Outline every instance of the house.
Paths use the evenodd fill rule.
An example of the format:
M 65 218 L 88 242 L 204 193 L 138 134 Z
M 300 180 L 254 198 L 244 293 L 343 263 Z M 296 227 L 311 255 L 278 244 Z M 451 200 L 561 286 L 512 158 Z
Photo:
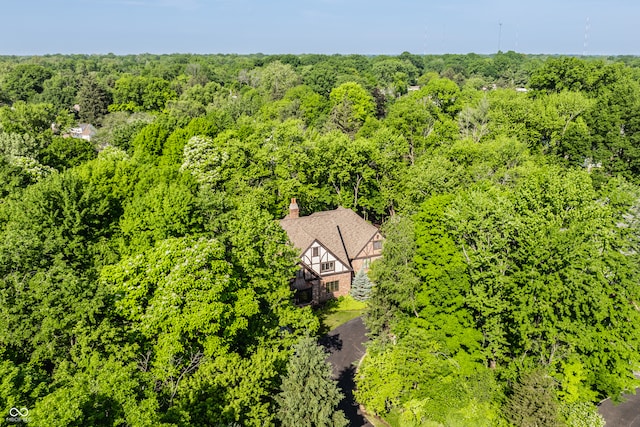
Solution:
M 372 261 L 381 257 L 383 237 L 377 228 L 349 209 L 339 207 L 334 210 L 318 212 L 303 217 L 299 217 L 299 208 L 294 197 L 289 207 L 289 214 L 279 222 L 292 243 L 300 252 L 300 267 L 291 283 L 296 293 L 295 299 L 297 304 L 320 303 L 329 299 L 349 294 L 353 277 L 361 269 L 367 271 Z
M 79 124 L 78 126 L 70 129 L 69 131 L 69 135 L 74 138 L 80 138 L 91 142 L 91 138 L 96 135 L 97 130 L 93 125 L 89 124 Z

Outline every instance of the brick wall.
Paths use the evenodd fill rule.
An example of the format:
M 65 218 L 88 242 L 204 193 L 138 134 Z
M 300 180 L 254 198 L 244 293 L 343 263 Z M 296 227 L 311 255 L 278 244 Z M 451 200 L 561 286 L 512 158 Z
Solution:
M 329 299 L 348 295 L 351 287 L 352 276 L 352 272 L 344 272 L 346 273 L 341 273 L 323 277 L 316 295 L 318 296 L 317 302 L 323 302 Z M 338 282 L 338 290 L 331 292 L 326 291 L 327 284 L 332 282 Z

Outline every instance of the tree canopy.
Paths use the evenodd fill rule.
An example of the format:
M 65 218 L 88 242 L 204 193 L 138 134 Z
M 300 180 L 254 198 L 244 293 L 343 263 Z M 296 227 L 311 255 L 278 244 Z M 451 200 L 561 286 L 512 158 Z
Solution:
M 635 389 L 640 368 L 640 218 L 640 120 L 640 61 L 633 57 L 552 57 L 503 52 L 492 55 L 416 55 L 406 52 L 398 56 L 328 55 L 85 55 L 0 58 L 0 409 L 27 408 L 33 426 L 113 425 L 150 426 L 225 425 L 344 425 L 335 409 L 341 398 L 316 343 L 321 318 L 310 308 L 295 308 L 290 284 L 299 258 L 277 221 L 286 215 L 290 199 L 296 197 L 304 215 L 345 206 L 380 227 L 385 237 L 382 258 L 367 272 L 354 272 L 353 295 L 368 302 L 365 318 L 371 340 L 356 379 L 356 396 L 366 408 L 395 426 L 442 425 L 529 425 L 542 419 L 546 425 L 603 425 L 593 403 Z M 74 138 L 80 124 L 91 124 L 98 131 L 88 139 Z

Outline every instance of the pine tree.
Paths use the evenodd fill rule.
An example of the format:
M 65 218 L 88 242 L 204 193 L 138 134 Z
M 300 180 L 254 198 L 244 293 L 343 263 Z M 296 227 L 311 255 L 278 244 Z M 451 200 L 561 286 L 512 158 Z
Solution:
M 102 117 L 107 113 L 107 108 L 111 101 L 109 93 L 100 83 L 94 75 L 88 73 L 82 80 L 77 95 L 77 101 L 80 107 L 79 116 L 81 121 L 94 124 L 98 123 Z
M 515 426 L 522 427 L 554 427 L 563 425 L 559 419 L 559 408 L 555 390 L 556 385 L 555 380 L 542 369 L 538 369 L 522 376 L 519 382 L 513 385 L 513 391 L 504 408 L 505 415 Z
M 278 415 L 283 427 L 341 427 L 349 425 L 343 412 L 336 409 L 343 396 L 339 390 L 335 381 L 331 380 L 331 369 L 323 349 L 310 337 L 304 337 L 294 348 L 295 352 L 289 361 L 287 374 L 283 379 L 281 387 L 281 393 L 275 398 L 279 405 Z
M 355 299 L 363 302 L 369 299 L 373 287 L 373 283 L 370 280 L 367 275 L 362 268 L 361 268 L 356 275 L 353 281 L 350 291 L 350 295 Z

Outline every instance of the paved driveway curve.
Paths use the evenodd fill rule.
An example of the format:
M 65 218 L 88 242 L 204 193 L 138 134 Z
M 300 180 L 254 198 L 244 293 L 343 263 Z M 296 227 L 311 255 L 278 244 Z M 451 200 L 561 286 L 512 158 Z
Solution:
M 354 399 L 353 392 L 355 385 L 355 376 L 356 364 L 365 353 L 364 344 L 367 340 L 366 329 L 360 316 L 336 328 L 323 337 L 320 342 L 329 352 L 327 360 L 333 365 L 333 376 L 345 396 L 338 408 L 343 410 L 352 427 L 373 427 L 364 417 Z
M 609 398 L 600 404 L 598 409 L 600 414 L 605 418 L 606 423 L 606 427 L 640 427 L 640 388 L 636 390 L 636 395 L 625 395 L 625 401 L 615 406 Z

